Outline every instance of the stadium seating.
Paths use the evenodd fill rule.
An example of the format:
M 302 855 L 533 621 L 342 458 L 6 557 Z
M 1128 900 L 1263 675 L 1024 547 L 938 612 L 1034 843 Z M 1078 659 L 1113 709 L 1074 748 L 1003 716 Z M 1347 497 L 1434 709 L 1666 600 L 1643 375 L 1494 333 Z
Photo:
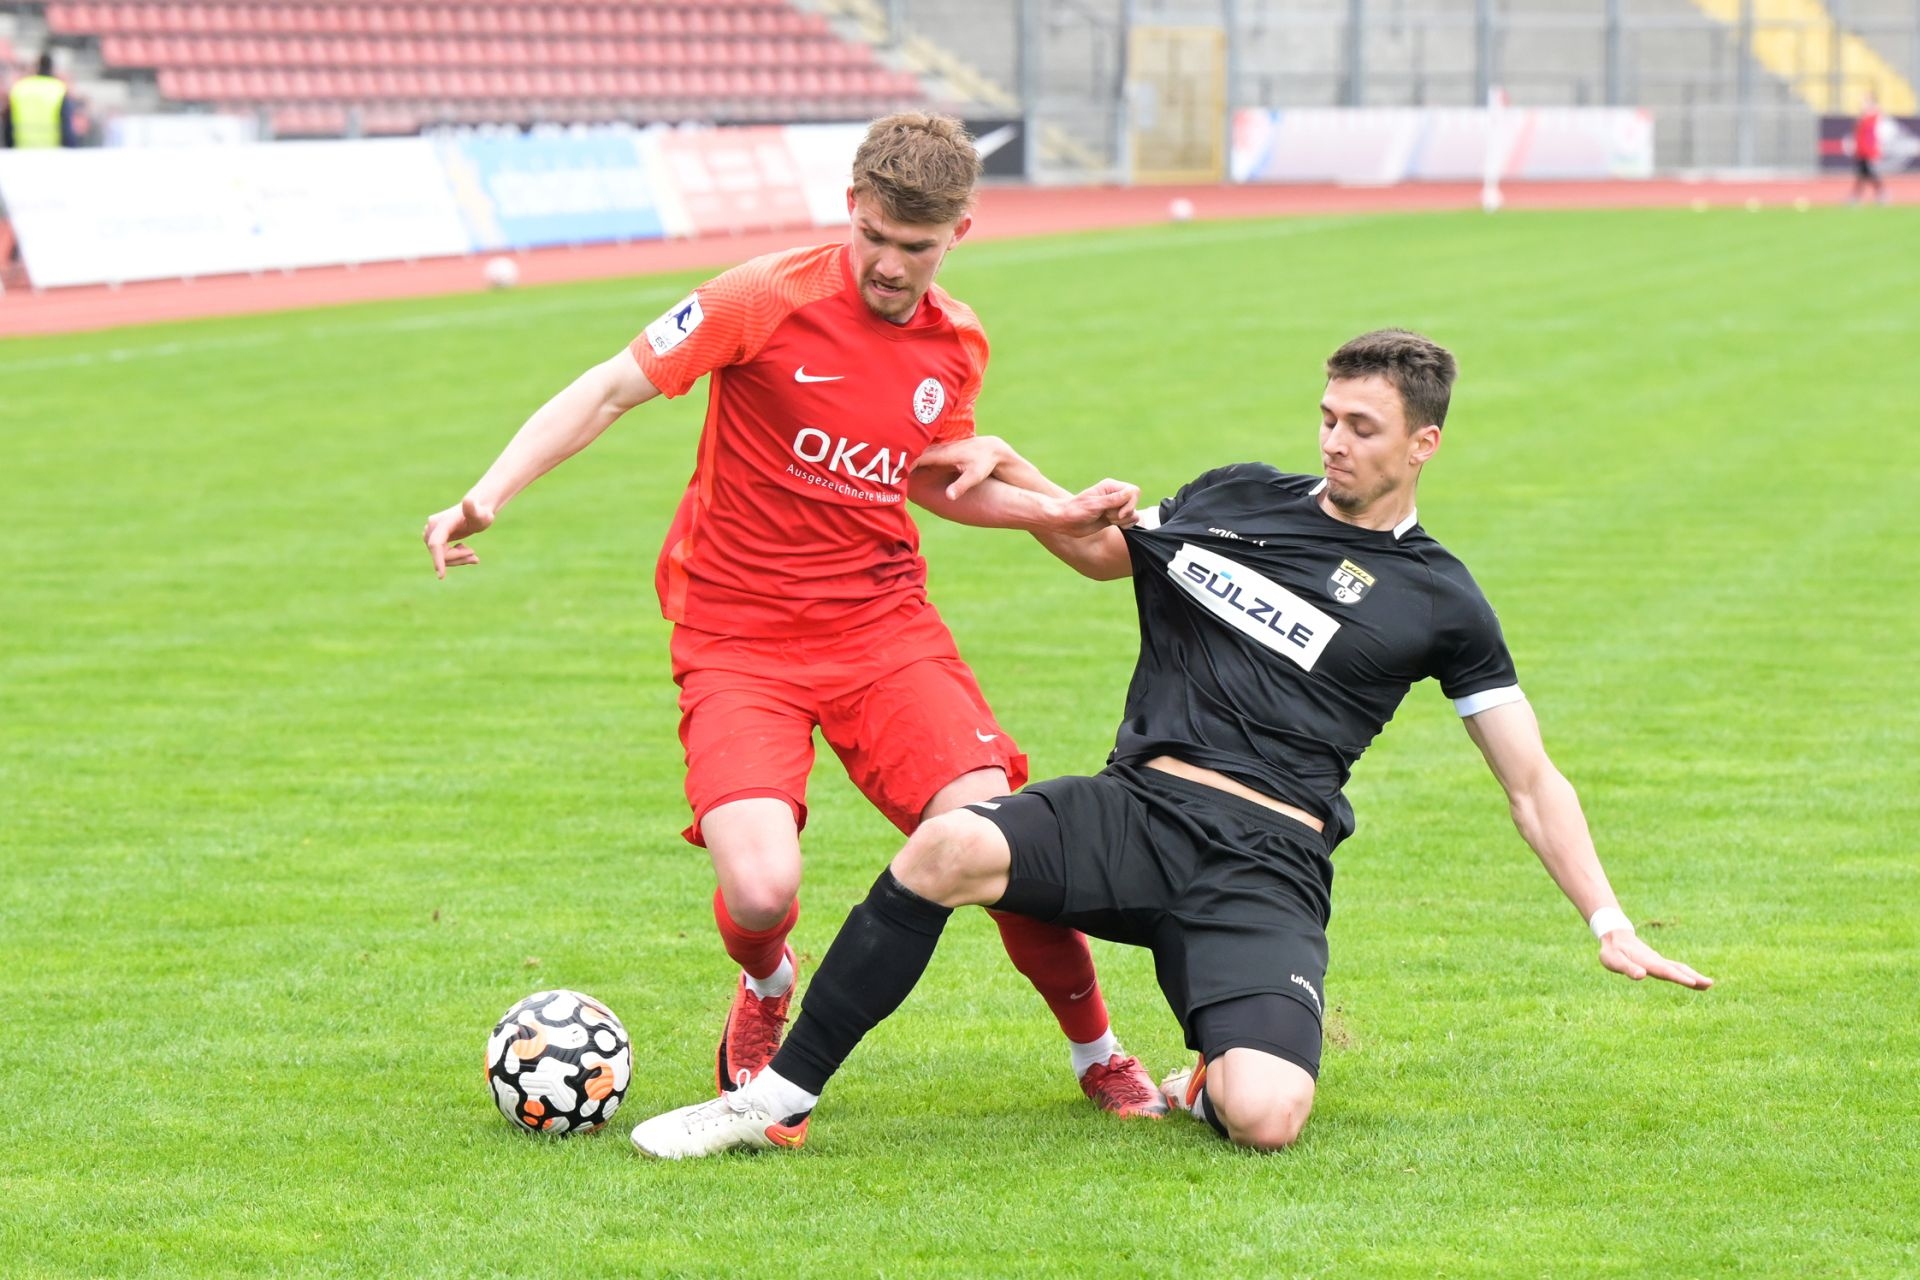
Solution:
M 252 0 L 98 0 L 46 5 L 48 28 L 59 37 L 98 37 L 103 65 L 123 71 L 151 70 L 163 100 L 268 116 L 277 134 L 405 133 L 438 123 L 625 121 L 748 121 L 863 118 L 926 98 L 916 77 L 881 66 L 869 46 L 839 39 L 822 17 L 778 0 L 445 0 L 390 3 L 385 0 Z

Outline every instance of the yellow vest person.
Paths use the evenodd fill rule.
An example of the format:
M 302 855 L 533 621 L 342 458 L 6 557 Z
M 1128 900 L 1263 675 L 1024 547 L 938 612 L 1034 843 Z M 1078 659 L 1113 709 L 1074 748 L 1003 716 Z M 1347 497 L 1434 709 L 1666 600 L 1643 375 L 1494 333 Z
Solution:
M 66 142 L 63 116 L 67 97 L 67 85 L 58 78 L 44 73 L 22 78 L 15 82 L 9 94 L 11 145 L 17 148 L 58 148 Z

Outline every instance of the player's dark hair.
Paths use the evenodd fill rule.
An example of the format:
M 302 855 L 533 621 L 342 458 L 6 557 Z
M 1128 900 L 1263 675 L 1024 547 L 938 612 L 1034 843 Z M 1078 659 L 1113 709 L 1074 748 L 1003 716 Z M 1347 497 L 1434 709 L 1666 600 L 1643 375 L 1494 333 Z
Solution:
M 956 222 L 968 212 L 981 168 L 980 158 L 962 122 L 947 116 L 913 111 L 897 113 L 874 121 L 856 153 L 852 168 L 852 187 L 856 196 L 872 195 L 888 220 L 913 225 L 938 225 Z
M 1327 360 L 1326 375 L 1329 380 L 1377 376 L 1385 378 L 1400 395 L 1409 431 L 1425 425 L 1443 426 L 1458 368 L 1452 353 L 1422 335 L 1403 329 L 1383 329 L 1364 334 L 1347 342 Z
M 54 57 L 50 51 L 40 53 L 36 64 L 37 70 L 36 74 L 43 76 L 50 76 L 54 74 Z

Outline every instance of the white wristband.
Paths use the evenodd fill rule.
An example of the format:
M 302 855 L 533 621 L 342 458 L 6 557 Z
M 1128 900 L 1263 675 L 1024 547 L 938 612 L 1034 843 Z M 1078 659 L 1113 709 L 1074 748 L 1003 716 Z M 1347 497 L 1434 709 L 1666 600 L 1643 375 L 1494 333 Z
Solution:
M 1634 933 L 1634 926 L 1622 910 L 1617 905 L 1597 909 L 1587 923 L 1596 939 L 1603 940 L 1608 933 L 1624 929 L 1629 934 Z

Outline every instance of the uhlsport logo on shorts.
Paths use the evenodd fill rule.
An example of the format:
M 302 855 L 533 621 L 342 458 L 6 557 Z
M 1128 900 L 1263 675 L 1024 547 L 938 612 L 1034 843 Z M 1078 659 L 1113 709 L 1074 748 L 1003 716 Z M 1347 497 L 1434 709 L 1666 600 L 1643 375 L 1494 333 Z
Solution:
M 1309 979 L 1297 974 L 1290 975 L 1292 983 L 1304 989 L 1312 998 L 1316 1011 L 1323 1011 L 1321 998 L 1313 983 Z
M 656 355 L 663 355 L 684 342 L 703 321 L 704 315 L 697 292 L 689 296 L 645 328 L 644 335 Z
M 945 404 L 945 393 L 942 385 L 936 378 L 928 377 L 920 383 L 914 395 L 913 406 L 916 417 L 922 424 L 931 425 L 939 415 Z
M 1374 583 L 1376 578 L 1361 567 L 1349 560 L 1345 560 L 1329 575 L 1329 584 L 1335 599 L 1341 603 L 1350 605 L 1359 602 Z
M 1231 559 L 1191 544 L 1183 544 L 1169 565 L 1168 573 L 1200 606 L 1250 638 L 1310 672 L 1341 623 L 1282 586 Z

